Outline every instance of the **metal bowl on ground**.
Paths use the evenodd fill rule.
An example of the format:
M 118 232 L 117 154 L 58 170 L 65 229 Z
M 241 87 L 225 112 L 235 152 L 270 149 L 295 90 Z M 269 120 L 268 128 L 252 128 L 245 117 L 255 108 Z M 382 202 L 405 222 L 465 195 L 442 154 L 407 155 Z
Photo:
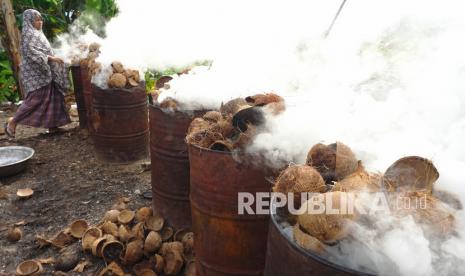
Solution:
M 8 146 L 4 147 L 0 147 L 0 177 L 4 177 L 14 175 L 20 172 L 26 168 L 27 162 L 34 154 L 34 150 L 32 148 L 20 146 Z

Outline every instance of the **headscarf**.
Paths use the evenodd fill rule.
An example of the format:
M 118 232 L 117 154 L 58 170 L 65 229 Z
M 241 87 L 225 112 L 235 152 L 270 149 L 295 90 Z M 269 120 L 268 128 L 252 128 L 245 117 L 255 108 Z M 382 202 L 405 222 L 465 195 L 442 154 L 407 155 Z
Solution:
M 60 64 L 56 62 L 48 62 L 48 56 L 53 56 L 54 54 L 50 44 L 42 31 L 34 28 L 34 20 L 42 15 L 38 11 L 31 9 L 23 11 L 23 26 L 21 36 L 21 45 L 20 49 L 22 57 L 20 68 L 21 79 L 25 92 L 28 93 L 43 87 L 49 85 L 52 81 L 56 83 L 60 91 L 64 94 L 69 87 L 68 69 L 64 64 Z

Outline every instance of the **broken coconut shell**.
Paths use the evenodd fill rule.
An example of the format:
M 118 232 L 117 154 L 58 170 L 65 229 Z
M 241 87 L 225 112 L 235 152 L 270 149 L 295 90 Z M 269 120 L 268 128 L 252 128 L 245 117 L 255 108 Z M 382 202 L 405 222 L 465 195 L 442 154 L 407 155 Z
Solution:
M 92 244 L 92 253 L 93 255 L 98 257 L 102 257 L 102 250 L 105 243 L 110 241 L 115 240 L 111 235 L 105 235 L 101 237 L 96 239 Z
M 439 173 L 431 161 L 425 158 L 417 156 L 408 156 L 400 159 L 393 163 L 386 171 L 383 177 L 383 186 L 389 191 L 417 191 L 424 190 L 431 194 L 433 189 L 433 184 L 439 177 Z
M 205 113 L 202 118 L 206 121 L 216 123 L 221 120 L 223 119 L 222 114 L 220 112 L 216 111 L 209 111 Z
M 137 222 L 145 222 L 149 217 L 153 215 L 153 210 L 149 207 L 141 207 L 136 213 L 135 217 Z
M 330 205 L 332 209 L 339 210 L 339 214 L 328 214 L 325 212 L 322 214 L 315 214 L 310 212 L 313 208 L 313 203 L 315 195 L 313 196 L 302 205 L 299 211 L 298 221 L 303 231 L 323 242 L 329 244 L 331 244 L 346 237 L 349 233 L 348 224 L 349 220 L 355 219 L 355 214 L 344 214 L 345 206 L 341 206 L 341 199 L 348 199 L 347 193 L 339 192 L 330 192 L 319 196 L 323 196 L 321 203 L 326 205 L 326 199 L 330 199 L 332 204 Z
M 291 165 L 280 174 L 276 181 L 274 188 L 274 192 L 286 194 L 286 197 L 288 193 L 293 193 L 294 197 L 294 206 L 296 209 L 301 207 L 301 193 L 324 193 L 326 190 L 326 186 L 324 181 L 319 172 L 312 167 L 305 165 Z
M 141 260 L 143 256 L 143 248 L 144 242 L 140 240 L 136 240 L 132 241 L 127 244 L 123 259 L 124 263 L 129 265 L 134 264 Z
M 350 148 L 341 142 L 337 142 L 329 145 L 326 145 L 319 143 L 313 146 L 308 153 L 306 164 L 313 167 L 319 171 L 326 183 L 342 180 L 344 178 L 355 171 L 358 166 L 358 161 Z
M 165 262 L 164 271 L 165 275 L 175 275 L 179 274 L 181 270 L 184 263 L 182 256 L 182 255 L 183 254 L 178 251 L 174 250 L 168 250 L 163 256 Z
M 175 232 L 174 237 L 174 241 L 179 241 L 181 242 L 184 236 L 192 231 L 188 230 L 190 229 L 184 228 L 182 229 L 180 229 Z
M 99 43 L 94 42 L 90 44 L 89 43 L 88 50 L 89 48 L 89 52 L 94 52 L 99 51 L 99 50 L 101 46 Z
M 245 99 L 241 98 L 237 98 L 232 100 L 231 100 L 224 104 L 222 102 L 220 109 L 220 113 L 222 113 L 224 115 L 233 115 L 237 113 L 239 111 L 250 106 L 246 101 Z
M 283 102 L 284 100 L 282 97 L 274 93 L 266 93 L 264 94 L 258 94 L 251 96 L 245 98 L 246 102 L 252 105 L 257 106 L 264 106 L 271 103 Z
M 115 276 L 125 276 L 126 274 L 122 268 L 115 262 L 112 262 L 111 264 L 101 270 L 98 275 L 101 276 L 110 276 L 108 275 Z
M 132 78 L 128 78 L 128 83 L 133 87 L 135 87 L 139 85 L 139 83 L 135 80 Z
M 169 226 L 165 226 L 160 232 L 161 237 L 164 243 L 165 242 L 169 240 L 172 239 L 172 238 L 174 234 L 174 230 L 173 228 Z
M 296 224 L 293 229 L 293 234 L 294 240 L 298 245 L 307 250 L 309 250 L 317 253 L 320 254 L 324 253 L 326 249 L 326 245 L 325 245 L 317 239 L 308 234 L 303 231 L 299 224 Z
M 114 73 L 123 73 L 125 72 L 124 67 L 121 62 L 115 61 L 111 63 L 111 67 L 112 67 Z
M 51 244 L 56 247 L 61 248 L 62 248 L 71 243 L 72 243 L 73 239 L 71 236 L 64 231 L 61 231 L 53 237 L 50 241 Z
M 144 252 L 148 255 L 155 252 L 159 250 L 162 245 L 162 236 L 158 233 L 154 231 L 151 231 L 147 236 L 144 243 Z
M 144 234 L 145 232 L 145 227 L 143 222 L 139 222 L 141 223 L 137 223 L 132 229 L 132 231 L 131 233 L 133 237 L 137 239 L 144 240 L 145 236 Z
M 104 223 L 101 228 L 104 234 L 109 234 L 114 236 L 118 236 L 118 227 L 115 223 L 108 221 Z
M 187 263 L 185 267 L 184 274 L 186 276 L 197 276 L 196 269 L 195 261 L 192 260 Z
M 72 236 L 76 238 L 81 239 L 88 228 L 89 227 L 86 221 L 84 220 L 75 220 L 70 226 L 70 232 Z
M 28 260 L 21 262 L 16 268 L 16 273 L 17 275 L 26 276 L 35 275 L 39 275 L 43 272 L 43 268 L 41 263 L 35 260 Z
M 209 149 L 217 151 L 230 152 L 232 152 L 234 148 L 232 143 L 226 140 L 218 140 L 214 142 L 209 146 Z
M 82 247 L 84 251 L 93 249 L 92 248 L 92 245 L 95 240 L 101 237 L 102 237 L 103 233 L 102 232 L 99 228 L 93 227 L 89 227 L 85 233 L 84 233 L 81 241 Z
M 22 232 L 20 228 L 14 227 L 9 230 L 7 234 L 7 240 L 11 242 L 15 242 L 19 241 L 22 237 Z
M 154 215 L 150 217 L 145 221 L 145 227 L 150 230 L 158 232 L 159 231 L 163 228 L 164 222 L 164 218 L 158 215 Z
M 190 257 L 193 255 L 194 247 L 194 233 L 192 232 L 188 232 L 190 233 L 186 233 L 182 239 L 182 243 L 184 250 L 184 254 L 187 256 L 185 257 Z
M 111 88 L 122 88 L 126 87 L 127 81 L 127 79 L 123 74 L 119 73 L 115 73 L 113 74 L 112 74 L 109 80 L 108 85 Z
M 377 174 L 371 174 L 365 171 L 364 167 L 362 166 L 360 162 L 358 167 L 356 171 L 343 179 L 343 180 L 336 182 L 332 190 L 333 192 L 337 191 L 346 192 L 376 192 L 380 191 L 381 183 L 381 175 Z
M 115 223 L 119 222 L 118 221 L 118 216 L 120 213 L 120 211 L 118 210 L 113 209 L 106 212 L 103 220 L 105 221 L 109 221 Z
M 103 245 L 102 250 L 102 256 L 106 263 L 109 263 L 113 261 L 117 261 L 120 257 L 121 256 L 124 249 L 124 245 L 121 242 L 117 241 L 108 241 Z
M 135 216 L 135 212 L 130 210 L 122 210 L 118 216 L 118 222 L 122 224 L 128 224 L 133 220 Z
M 124 225 L 120 225 L 118 229 L 118 236 L 120 240 L 120 241 L 125 242 L 129 241 L 133 236 L 132 232 Z
M 34 191 L 30 188 L 25 188 L 23 189 L 18 189 L 16 195 L 20 198 L 27 198 L 31 197 L 34 193 Z
M 150 259 L 150 262 L 154 268 L 156 273 L 162 273 L 164 268 L 165 264 L 164 260 L 162 256 L 158 254 L 154 254 Z
M 148 270 L 152 270 L 152 263 L 149 261 L 142 261 L 142 262 L 135 264 L 132 269 L 136 276 L 138 276 L 144 273 L 144 271 Z
M 211 124 L 212 123 L 202 118 L 195 118 L 190 124 L 187 133 L 189 134 L 198 132 L 210 128 Z

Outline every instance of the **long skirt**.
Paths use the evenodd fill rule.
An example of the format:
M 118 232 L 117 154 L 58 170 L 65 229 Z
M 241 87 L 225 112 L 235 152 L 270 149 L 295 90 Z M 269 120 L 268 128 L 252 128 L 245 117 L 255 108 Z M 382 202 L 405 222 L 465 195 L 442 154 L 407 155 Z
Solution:
M 34 127 L 51 128 L 62 126 L 71 122 L 65 108 L 64 97 L 59 87 L 53 82 L 48 85 L 34 91 L 29 92 L 23 102 L 18 109 L 13 119 L 14 122 L 20 124 Z

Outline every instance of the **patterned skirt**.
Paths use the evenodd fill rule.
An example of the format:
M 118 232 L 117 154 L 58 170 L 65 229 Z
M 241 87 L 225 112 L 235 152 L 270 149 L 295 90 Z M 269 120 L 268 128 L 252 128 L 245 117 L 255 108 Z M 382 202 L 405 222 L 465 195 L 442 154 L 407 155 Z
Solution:
M 65 108 L 64 97 L 57 85 L 53 83 L 34 91 L 29 92 L 23 102 L 18 109 L 13 119 L 14 122 L 20 124 L 34 127 L 51 128 L 62 126 L 71 122 Z

